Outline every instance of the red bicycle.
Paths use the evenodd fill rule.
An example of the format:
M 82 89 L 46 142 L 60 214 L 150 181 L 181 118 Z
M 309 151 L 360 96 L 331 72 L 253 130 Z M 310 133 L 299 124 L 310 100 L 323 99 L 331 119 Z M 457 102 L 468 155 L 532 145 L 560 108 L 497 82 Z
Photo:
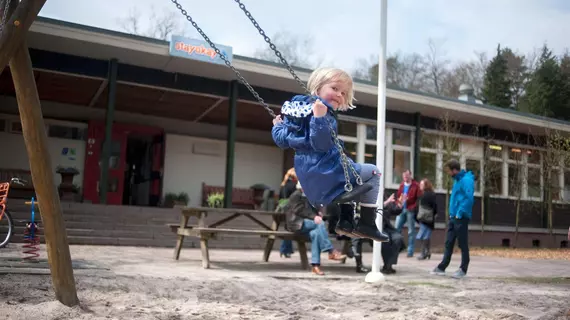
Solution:
M 14 184 L 25 185 L 27 181 L 17 178 L 13 178 L 8 182 L 0 183 L 0 248 L 5 247 L 10 241 L 13 235 L 15 226 L 14 225 L 14 221 L 10 213 L 6 208 L 9 190 L 11 185 Z

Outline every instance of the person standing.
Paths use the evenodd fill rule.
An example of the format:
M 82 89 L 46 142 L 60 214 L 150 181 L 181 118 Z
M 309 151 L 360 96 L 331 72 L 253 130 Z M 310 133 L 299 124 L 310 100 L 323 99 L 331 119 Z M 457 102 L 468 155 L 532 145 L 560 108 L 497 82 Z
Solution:
M 292 193 L 296 190 L 296 186 L 298 181 L 297 178 L 296 173 L 294 168 L 290 168 L 286 173 L 280 186 L 279 197 L 280 207 L 283 207 L 287 202 Z M 294 251 L 293 246 L 292 240 L 282 240 L 280 247 L 280 257 L 290 258 Z
M 396 219 L 396 229 L 400 234 L 404 225 L 407 221 L 408 231 L 408 257 L 413 257 L 416 232 L 415 227 L 415 211 L 417 204 L 417 199 L 420 192 L 418 183 L 412 178 L 410 169 L 406 169 L 402 174 L 403 181 L 401 183 L 396 196 L 398 201 L 402 208 L 402 213 L 399 214 Z
M 445 168 L 447 173 L 453 178 L 454 182 L 449 203 L 449 220 L 447 230 L 444 255 L 441 262 L 431 273 L 437 275 L 445 275 L 445 271 L 450 263 L 456 239 L 461 250 L 461 264 L 459 269 L 451 276 L 458 279 L 463 278 L 467 273 L 468 267 L 470 260 L 468 242 L 468 225 L 472 216 L 472 209 L 474 202 L 474 195 L 475 179 L 473 173 L 461 169 L 459 161 L 455 159 L 451 159 L 446 164 Z
M 430 259 L 431 257 L 430 247 L 431 235 L 435 225 L 435 218 L 437 214 L 437 206 L 436 195 L 434 191 L 433 184 L 427 179 L 422 179 L 419 185 L 421 192 L 421 194 L 418 200 L 417 212 L 417 220 L 420 226 L 416 239 L 421 243 L 422 250 L 418 260 Z

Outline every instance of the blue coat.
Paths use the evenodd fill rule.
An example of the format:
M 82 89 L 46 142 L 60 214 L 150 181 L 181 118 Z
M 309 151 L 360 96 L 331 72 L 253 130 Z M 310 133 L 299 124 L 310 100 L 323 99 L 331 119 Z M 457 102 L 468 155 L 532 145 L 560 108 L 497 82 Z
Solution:
M 331 106 L 322 99 L 323 103 L 329 108 L 328 113 L 323 117 L 313 117 L 312 110 L 312 102 L 315 97 L 305 96 L 296 96 L 290 101 L 285 101 L 280 113 L 284 116 L 283 123 L 275 125 L 272 130 L 272 136 L 277 146 L 283 149 L 291 148 L 295 150 L 294 165 L 298 179 L 308 199 L 313 206 L 328 205 L 338 196 L 344 192 L 345 179 L 340 154 L 334 143 L 328 123 L 330 121 L 335 132 L 338 133 L 336 116 Z M 347 157 L 348 163 L 353 165 L 356 171 L 360 174 L 361 168 L 359 164 L 355 164 L 351 159 Z M 348 166 L 349 176 L 352 184 L 355 185 L 355 178 Z M 344 148 L 342 140 L 340 145 Z
M 461 218 L 472 219 L 472 210 L 474 202 L 474 175 L 469 171 L 461 170 L 454 178 L 454 183 L 449 203 L 449 210 L 450 218 L 463 219 Z

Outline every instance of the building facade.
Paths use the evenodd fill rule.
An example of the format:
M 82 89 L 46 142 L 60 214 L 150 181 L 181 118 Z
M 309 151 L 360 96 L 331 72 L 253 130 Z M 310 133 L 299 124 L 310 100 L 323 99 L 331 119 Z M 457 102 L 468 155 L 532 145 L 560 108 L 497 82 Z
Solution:
M 276 148 L 271 137 L 271 119 L 244 86 L 237 83 L 231 70 L 222 64 L 172 52 L 184 48 L 184 39 L 176 38 L 177 44 L 43 18 L 39 18 L 30 29 L 28 41 L 49 138 L 50 157 L 54 168 L 75 168 L 79 173 L 73 179 L 79 191 L 76 201 L 118 205 L 158 206 L 166 193 L 187 192 L 191 205 L 201 205 L 202 184 L 245 188 L 260 183 L 277 190 L 284 172 L 292 166 L 292 151 Z M 404 170 L 411 169 L 415 179 L 428 178 L 435 183 L 441 208 L 445 206 L 448 180 L 443 172 L 443 163 L 450 157 L 457 157 L 463 166 L 478 176 L 472 228 L 477 229 L 482 225 L 506 233 L 511 232 L 518 215 L 519 225 L 528 234 L 546 234 L 550 221 L 562 240 L 570 223 L 570 161 L 560 153 L 555 156 L 541 138 L 554 132 L 567 137 L 570 133 L 570 124 L 476 103 L 466 99 L 450 99 L 388 87 L 385 146 L 385 178 L 386 196 L 396 190 Z M 358 107 L 339 117 L 339 133 L 351 157 L 358 162 L 376 163 L 376 85 L 357 81 L 355 86 Z M 232 62 L 277 114 L 283 101 L 302 91 L 284 67 L 232 54 Z M 0 161 L 0 171 L 29 170 L 9 71 L 0 76 L 0 134 L 12 152 Z M 298 74 L 305 82 L 311 70 L 298 70 Z M 200 42 L 192 40 L 186 46 L 200 46 Z M 439 222 L 444 222 L 444 215 L 439 215 Z

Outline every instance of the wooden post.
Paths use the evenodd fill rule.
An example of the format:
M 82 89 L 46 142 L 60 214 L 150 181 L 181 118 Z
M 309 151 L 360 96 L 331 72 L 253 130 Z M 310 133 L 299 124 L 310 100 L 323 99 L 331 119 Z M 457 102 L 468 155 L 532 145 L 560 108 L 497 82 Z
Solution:
M 56 189 L 47 141 L 47 136 L 40 103 L 33 72 L 31 60 L 26 43 L 23 39 L 16 45 L 16 49 L 10 61 L 10 66 L 16 94 L 22 127 L 22 131 L 29 159 L 33 183 L 38 199 L 44 231 L 50 269 L 56 298 L 65 305 L 70 307 L 79 304 L 75 283 L 66 231 L 63 219 L 59 196 Z M 9 13 L 13 11 L 19 1 L 12 0 Z M 5 47 L 0 47 L 1 52 Z
M 14 12 L 5 24 L 0 37 L 0 75 L 23 41 L 26 37 L 27 32 L 43 6 L 46 0 L 23 0 L 18 4 L 16 3 L 9 12 Z M 15 2 L 12 0 L 11 4 Z

